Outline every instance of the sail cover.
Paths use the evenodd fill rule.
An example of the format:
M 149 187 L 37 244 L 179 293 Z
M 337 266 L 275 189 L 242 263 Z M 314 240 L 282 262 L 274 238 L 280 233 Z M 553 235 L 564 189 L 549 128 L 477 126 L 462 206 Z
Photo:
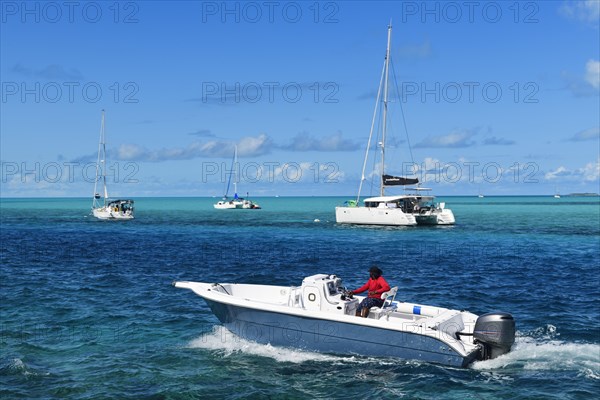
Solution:
M 386 186 L 410 185 L 416 184 L 419 182 L 418 178 L 409 178 L 399 177 L 388 175 L 384 175 L 382 176 L 383 180 L 383 184 Z

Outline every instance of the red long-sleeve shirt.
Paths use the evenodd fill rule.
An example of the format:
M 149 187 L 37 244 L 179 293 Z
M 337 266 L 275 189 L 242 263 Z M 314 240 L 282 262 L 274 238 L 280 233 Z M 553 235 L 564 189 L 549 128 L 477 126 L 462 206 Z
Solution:
M 360 288 L 352 291 L 355 293 L 361 293 L 368 290 L 368 292 L 375 291 L 377 293 L 373 294 L 369 293 L 367 297 L 376 298 L 381 298 L 381 294 L 390 290 L 390 287 L 386 280 L 381 276 L 375 280 L 371 278 Z

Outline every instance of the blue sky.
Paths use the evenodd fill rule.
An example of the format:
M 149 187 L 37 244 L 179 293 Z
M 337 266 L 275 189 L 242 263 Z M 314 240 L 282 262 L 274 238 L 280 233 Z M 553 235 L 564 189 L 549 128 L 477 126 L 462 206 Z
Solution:
M 252 195 L 355 195 L 358 185 L 385 51 L 388 22 L 393 20 L 392 61 L 400 93 L 390 104 L 390 130 L 385 171 L 396 174 L 411 168 L 438 195 L 514 195 L 599 192 L 600 158 L 600 5 L 599 1 L 459 2 L 137 2 L 2 2 L 0 36 L 2 196 L 90 196 L 93 190 L 94 168 L 102 108 L 106 110 L 110 194 L 114 196 L 221 196 L 235 145 L 239 146 L 240 192 Z

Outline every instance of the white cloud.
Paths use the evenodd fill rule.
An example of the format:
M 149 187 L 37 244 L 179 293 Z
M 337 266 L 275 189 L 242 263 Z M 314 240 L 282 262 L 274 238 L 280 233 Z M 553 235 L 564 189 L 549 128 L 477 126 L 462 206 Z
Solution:
M 238 147 L 238 152 L 239 156 L 250 156 L 248 157 L 263 155 L 269 153 L 273 145 L 271 140 L 269 136 L 265 134 L 261 134 L 256 137 L 245 137 L 240 140 L 237 145 Z
M 474 142 L 470 139 L 477 133 L 473 131 L 463 130 L 465 131 L 455 132 L 446 135 L 430 136 L 427 137 L 422 141 L 415 145 L 416 148 L 461 148 L 473 146 Z
M 578 132 L 572 136 L 569 140 L 572 141 L 577 141 L 598 140 L 600 137 L 600 127 L 594 127 L 596 128 L 591 128 Z
M 422 44 L 413 45 L 409 45 L 403 46 L 397 49 L 397 53 L 402 57 L 412 59 L 416 59 L 427 58 L 432 55 L 432 50 L 430 40 L 426 39 Z
M 292 140 L 291 144 L 285 146 L 281 146 L 282 149 L 294 151 L 353 151 L 361 148 L 361 145 L 348 139 L 344 139 L 341 132 L 338 132 L 329 136 L 321 137 L 316 138 L 305 132 L 297 134 Z
M 231 157 L 234 150 L 234 142 L 218 140 L 212 140 L 205 142 L 194 142 L 184 147 L 176 148 L 165 148 L 154 150 L 150 150 L 136 144 L 123 144 L 118 147 L 115 154 L 110 154 L 108 157 L 123 161 L 136 161 L 159 162 L 173 160 L 183 160 L 208 157 Z M 250 157 L 263 155 L 269 153 L 272 147 L 272 142 L 268 135 L 261 134 L 255 137 L 250 136 L 242 138 L 237 144 L 239 156 L 245 156 Z
M 596 181 L 600 179 L 600 160 L 596 162 L 591 162 L 585 165 L 584 167 L 577 170 L 577 173 L 582 176 L 583 179 L 588 182 Z
M 556 170 L 548 172 L 543 177 L 547 180 L 552 180 L 556 179 L 561 176 L 571 175 L 570 174 L 570 172 L 563 166 L 559 166 Z
M 586 64 L 586 68 L 585 81 L 589 84 L 596 89 L 600 89 L 600 61 L 590 60 Z M 597 3 L 600 4 L 600 1 Z
M 548 172 L 543 176 L 547 180 L 555 180 L 559 178 L 563 178 L 567 177 L 576 180 L 582 180 L 585 182 L 592 182 L 600 180 L 600 159 L 595 162 L 589 162 L 583 167 L 572 170 L 567 169 L 563 166 L 558 167 L 556 170 Z
M 596 0 L 587 0 L 583 1 L 579 0 L 565 2 L 559 9 L 559 13 L 569 19 L 579 21 L 584 23 L 596 25 L 597 26 L 600 19 L 600 1 Z

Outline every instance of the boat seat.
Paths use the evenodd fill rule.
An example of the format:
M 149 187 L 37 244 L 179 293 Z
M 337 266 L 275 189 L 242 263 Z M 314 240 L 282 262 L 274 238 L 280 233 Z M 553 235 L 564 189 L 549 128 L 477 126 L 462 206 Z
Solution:
M 383 293 L 381 297 L 384 301 L 382 307 L 372 307 L 369 312 L 369 316 L 376 319 L 380 319 L 384 314 L 388 320 L 391 313 L 396 310 L 396 305 L 393 303 L 397 293 L 398 289 L 397 286 L 392 288 L 388 291 Z
M 448 310 L 434 317 L 428 318 L 419 326 L 423 327 L 424 326 L 428 329 L 439 331 L 446 332 L 453 336 L 455 332 L 461 332 L 464 328 L 464 323 L 460 311 L 454 310 Z

